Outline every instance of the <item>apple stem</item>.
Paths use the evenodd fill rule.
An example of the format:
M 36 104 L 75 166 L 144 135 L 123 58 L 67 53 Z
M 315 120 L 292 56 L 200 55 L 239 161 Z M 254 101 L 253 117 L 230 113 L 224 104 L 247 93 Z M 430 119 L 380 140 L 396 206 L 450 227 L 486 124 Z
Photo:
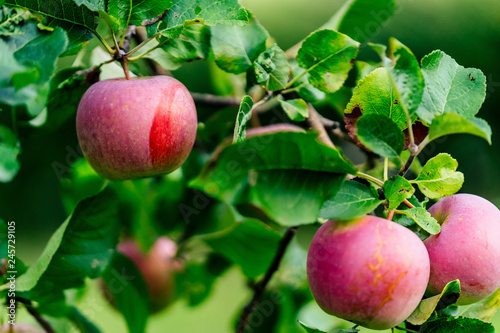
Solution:
M 403 202 L 407 207 L 411 208 L 415 208 L 416 207 L 407 200 L 409 199 L 405 199 Z
M 293 238 L 298 227 L 292 227 L 288 228 L 280 242 L 276 253 L 274 258 L 265 275 L 263 279 L 254 286 L 254 294 L 250 302 L 244 307 L 241 315 L 239 318 L 236 330 L 236 333 L 241 333 L 245 332 L 252 314 L 258 304 L 259 300 L 263 295 L 267 285 L 270 281 L 273 275 L 279 268 L 280 263 L 284 255 L 289 244 Z
M 392 221 L 395 211 L 395 209 L 390 211 L 389 212 L 387 218 L 387 220 Z
M 384 182 L 372 176 L 362 172 L 356 172 L 358 173 L 354 176 L 365 179 L 374 183 L 381 187 L 383 186 Z
M 122 58 L 122 60 L 120 62 L 124 71 L 125 76 L 127 80 L 131 80 L 131 79 L 128 68 L 128 59 L 126 58 Z

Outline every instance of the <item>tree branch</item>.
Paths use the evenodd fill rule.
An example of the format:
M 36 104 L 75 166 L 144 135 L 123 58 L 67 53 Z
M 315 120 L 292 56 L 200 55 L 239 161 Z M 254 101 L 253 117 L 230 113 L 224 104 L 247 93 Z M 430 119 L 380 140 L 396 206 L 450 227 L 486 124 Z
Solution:
M 196 104 L 201 104 L 219 106 L 221 107 L 234 106 L 238 107 L 241 102 L 241 98 L 236 97 L 232 96 L 219 96 L 210 94 L 200 93 L 190 92 Z
M 311 127 L 319 133 L 318 139 L 325 144 L 333 148 L 335 148 L 335 146 L 328 135 L 328 134 L 322 122 L 321 117 L 319 114 L 310 103 L 308 103 L 309 115 L 308 121 Z
M 27 310 L 43 328 L 47 333 L 56 333 L 54 329 L 53 329 L 48 321 L 41 316 L 35 308 L 31 305 L 31 301 L 20 297 L 16 297 L 16 302 L 20 302 L 20 303 L 24 304 Z
M 298 227 L 290 227 L 286 232 L 279 244 L 279 246 L 275 256 L 264 277 L 260 282 L 255 285 L 254 290 L 254 294 L 252 300 L 245 306 L 241 315 L 238 321 L 236 333 L 244 333 L 247 327 L 250 318 L 265 290 L 267 285 L 271 279 L 273 275 L 279 268 L 280 263 L 291 240 L 292 240 L 297 228 Z
M 150 26 L 160 21 L 165 17 L 168 12 L 168 10 L 165 10 L 163 13 L 152 19 L 146 19 L 141 22 L 141 25 L 146 27 L 149 26 Z
M 340 122 L 331 120 L 320 115 L 321 121 L 326 130 L 335 136 L 342 140 L 353 143 L 354 142 L 351 137 L 350 137 L 345 133 L 341 130 L 341 126 Z

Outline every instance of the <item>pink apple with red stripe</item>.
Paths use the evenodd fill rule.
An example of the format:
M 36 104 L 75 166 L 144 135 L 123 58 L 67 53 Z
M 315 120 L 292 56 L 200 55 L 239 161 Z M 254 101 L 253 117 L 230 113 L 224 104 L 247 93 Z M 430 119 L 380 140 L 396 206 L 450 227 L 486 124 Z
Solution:
M 100 81 L 91 86 L 81 99 L 76 116 L 76 125 L 79 142 L 85 157 L 94 169 L 102 176 L 111 180 L 122 180 L 146 177 L 169 173 L 180 167 L 186 159 L 192 148 L 196 137 L 197 119 L 195 104 L 189 92 L 183 84 L 174 78 L 165 76 L 135 78 L 128 80 L 123 78 Z

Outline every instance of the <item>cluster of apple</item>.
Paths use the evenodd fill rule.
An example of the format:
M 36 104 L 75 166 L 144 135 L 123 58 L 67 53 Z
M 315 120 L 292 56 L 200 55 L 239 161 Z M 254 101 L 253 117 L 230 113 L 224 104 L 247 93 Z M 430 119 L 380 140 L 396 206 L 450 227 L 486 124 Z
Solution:
M 394 222 L 370 215 L 351 221 L 327 221 L 315 234 L 308 253 L 307 270 L 311 291 L 319 306 L 328 313 L 372 329 L 380 330 L 394 327 L 404 321 L 416 308 L 423 297 L 439 294 L 448 282 L 459 279 L 462 291 L 456 305 L 466 305 L 482 300 L 500 288 L 500 212 L 497 207 L 484 198 L 468 194 L 457 194 L 442 199 L 430 208 L 429 212 L 441 225 L 441 232 L 422 241 L 410 230 Z
M 410 230 L 396 223 L 374 216 L 367 216 L 351 221 L 328 221 L 318 230 L 310 246 L 307 265 L 308 278 L 312 294 L 321 308 L 328 313 L 372 329 L 385 329 L 393 327 L 402 322 L 414 311 L 423 297 L 440 293 L 448 282 L 458 279 L 462 289 L 457 305 L 471 304 L 487 297 L 500 287 L 500 241 L 500 211 L 487 200 L 474 195 L 458 194 L 446 198 L 433 205 L 429 211 L 442 227 L 440 233 L 429 237 L 423 242 Z M 122 180 L 153 176 L 170 172 L 182 165 L 192 149 L 196 135 L 197 119 L 195 106 L 189 91 L 178 81 L 166 75 L 147 78 L 105 80 L 92 85 L 83 96 L 77 112 L 77 133 L 82 150 L 87 160 L 100 175 L 111 180 Z M 172 292 L 173 252 L 174 242 L 161 238 L 147 254 L 143 254 L 133 241 L 126 241 L 118 247 L 119 251 L 131 258 L 144 276 L 155 311 L 165 307 Z M 262 129 L 256 129 L 256 133 L 248 132 L 249 136 L 259 134 Z M 282 128 L 268 129 L 271 133 Z

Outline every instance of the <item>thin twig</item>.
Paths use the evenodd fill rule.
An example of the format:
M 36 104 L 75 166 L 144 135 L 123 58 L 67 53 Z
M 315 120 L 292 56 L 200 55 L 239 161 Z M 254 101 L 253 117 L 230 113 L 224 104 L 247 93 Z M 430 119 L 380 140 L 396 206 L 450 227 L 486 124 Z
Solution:
M 400 176 L 405 176 L 406 174 L 409 170 L 410 169 L 413 162 L 416 156 L 416 154 L 413 154 L 411 152 L 408 159 L 399 173 Z
M 163 13 L 152 19 L 146 19 L 141 22 L 141 25 L 145 27 L 150 26 L 160 21 L 165 17 L 168 12 L 168 9 L 163 12 Z
M 357 172 L 356 176 L 360 178 L 362 178 L 372 182 L 380 186 L 381 187 L 383 186 L 384 182 L 368 174 L 361 172 Z
M 129 50 L 130 46 L 130 40 L 132 37 L 136 32 L 136 26 L 134 25 L 129 25 L 125 34 L 124 42 L 121 48 L 126 54 Z
M 109 54 L 114 55 L 116 51 L 112 49 L 109 45 L 104 39 L 97 31 L 93 31 L 93 33 L 98 39 L 105 48 Z
M 127 51 L 126 56 L 130 56 L 133 54 L 149 42 L 154 39 L 158 37 L 160 35 L 159 33 L 143 40 L 138 45 L 128 52 Z
M 273 260 L 266 273 L 264 277 L 260 282 L 255 285 L 254 290 L 254 294 L 251 301 L 245 306 L 241 315 L 238 321 L 236 333 L 243 333 L 246 329 L 248 325 L 249 320 L 251 317 L 252 313 L 257 306 L 260 298 L 261 298 L 265 290 L 267 285 L 271 279 L 273 275 L 279 268 L 280 263 L 284 255 L 286 250 L 294 235 L 297 227 L 292 227 L 287 230 L 285 234 L 281 240 L 277 251 Z
M 27 310 L 43 328 L 47 333 L 55 333 L 55 330 L 51 327 L 50 323 L 46 320 L 36 311 L 34 307 L 30 305 L 26 305 L 26 308 Z
M 407 207 L 411 208 L 415 208 L 416 207 L 407 200 L 409 199 L 405 199 L 403 202 L 403 205 L 404 203 Z
M 309 102 L 308 104 L 309 114 L 308 121 L 311 127 L 319 133 L 318 139 L 325 144 L 330 147 L 335 148 L 334 144 L 331 140 L 322 122 L 319 114 Z
M 43 328 L 47 333 L 55 333 L 55 331 L 51 326 L 49 322 L 41 316 L 35 308 L 31 305 L 31 301 L 27 299 L 16 297 L 16 302 L 19 302 L 24 304 L 27 310 Z
M 171 76 L 171 73 L 162 67 L 155 61 L 151 59 L 147 58 L 145 60 L 148 65 L 154 74 L 159 75 L 167 75 Z M 134 39 L 135 39 L 138 45 L 145 41 L 147 38 L 147 34 L 144 28 L 140 28 L 136 30 L 136 34 L 134 35 Z
M 200 93 L 190 92 L 196 104 L 201 104 L 219 106 L 221 107 L 234 106 L 238 107 L 241 102 L 241 98 L 236 97 L 232 96 L 219 96 L 210 94 Z
M 348 136 L 348 135 L 341 130 L 341 126 L 340 122 L 331 120 L 320 115 L 321 121 L 326 130 L 332 134 L 336 137 L 347 142 L 349 142 L 353 143 L 353 142 L 352 138 Z
M 384 182 L 388 180 L 388 174 L 389 160 L 388 158 L 384 158 Z

